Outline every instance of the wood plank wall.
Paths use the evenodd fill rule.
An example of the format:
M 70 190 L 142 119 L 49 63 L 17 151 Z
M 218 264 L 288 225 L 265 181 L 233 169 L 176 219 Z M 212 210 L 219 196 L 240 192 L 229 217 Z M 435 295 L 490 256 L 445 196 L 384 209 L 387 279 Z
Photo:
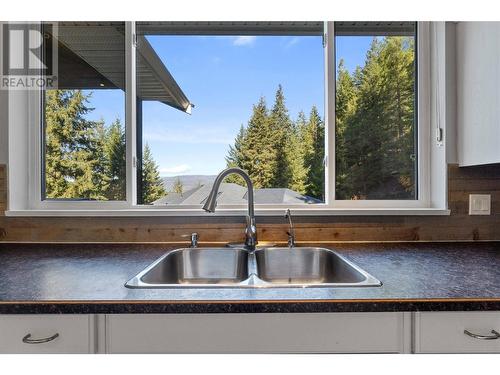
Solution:
M 343 241 L 450 241 L 473 240 L 500 240 L 500 165 L 483 166 L 462 168 L 453 165 L 449 167 L 449 200 L 450 216 L 368 216 L 312 217 L 297 218 L 296 231 L 297 239 L 302 242 Z M 16 218 L 3 216 L 6 205 L 6 191 L 7 179 L 5 166 L 0 164 L 0 241 L 57 242 L 175 242 L 186 241 L 181 236 L 195 231 L 199 233 L 201 242 L 225 242 L 242 241 L 243 218 L 202 216 L 193 218 L 156 217 L 32 218 Z M 258 217 L 259 240 L 264 241 L 286 241 L 286 233 L 287 227 L 283 217 Z M 468 216 L 468 197 L 469 193 L 490 193 L 492 197 L 492 216 Z
M 6 169 L 6 165 L 4 165 L 0 164 L 0 216 L 3 216 L 6 209 L 7 199 L 7 188 Z

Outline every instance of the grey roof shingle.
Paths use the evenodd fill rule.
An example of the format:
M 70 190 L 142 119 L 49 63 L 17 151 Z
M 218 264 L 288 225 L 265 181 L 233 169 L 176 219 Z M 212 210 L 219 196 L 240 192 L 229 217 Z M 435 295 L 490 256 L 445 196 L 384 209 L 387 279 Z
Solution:
M 280 204 L 284 203 L 295 204 L 307 204 L 322 203 L 318 199 L 303 195 L 287 188 L 264 188 L 264 189 L 254 189 L 255 203 L 260 204 Z M 155 205 L 200 205 L 204 204 L 212 188 L 212 185 L 203 185 L 182 193 L 170 193 L 152 203 Z M 217 200 L 219 204 L 247 204 L 247 191 L 246 187 L 233 183 L 221 183 Z

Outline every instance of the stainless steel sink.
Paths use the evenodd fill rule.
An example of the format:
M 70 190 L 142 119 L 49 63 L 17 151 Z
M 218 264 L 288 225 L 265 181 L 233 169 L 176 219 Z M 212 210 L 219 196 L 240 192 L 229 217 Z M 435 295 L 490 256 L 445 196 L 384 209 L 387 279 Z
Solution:
M 223 287 L 230 288 L 248 287 L 252 288 L 265 287 L 355 287 L 380 286 L 381 282 L 357 266 L 345 259 L 334 251 L 324 248 L 304 247 L 282 248 L 261 248 L 252 253 L 242 248 L 186 248 L 174 250 L 167 253 L 126 283 L 126 287 L 135 288 L 219 288 Z
M 197 287 L 220 285 L 232 285 L 244 282 L 249 277 L 248 268 L 248 259 L 249 253 L 243 249 L 211 248 L 184 248 L 169 252 L 160 258 L 128 282 L 125 286 L 132 287 L 152 287 L 179 286 L 187 286 L 189 285 Z
M 379 281 L 352 263 L 348 261 L 335 252 L 324 248 L 296 247 L 291 249 L 287 248 L 269 248 L 255 251 L 257 269 L 257 273 L 260 279 L 268 283 L 277 284 L 281 286 L 375 286 L 382 285 Z

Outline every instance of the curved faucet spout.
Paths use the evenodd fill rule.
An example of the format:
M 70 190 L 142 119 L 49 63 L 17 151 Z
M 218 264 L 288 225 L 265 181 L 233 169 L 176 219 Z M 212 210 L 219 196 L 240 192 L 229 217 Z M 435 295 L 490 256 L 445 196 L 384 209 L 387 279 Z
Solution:
M 254 199 L 253 184 L 250 178 L 246 172 L 239 168 L 228 168 L 219 173 L 215 180 L 211 191 L 202 209 L 208 212 L 215 212 L 217 202 L 217 198 L 220 186 L 225 177 L 231 174 L 238 174 L 243 178 L 247 186 L 248 210 L 245 233 L 245 247 L 249 250 L 254 251 L 257 243 L 257 234 L 254 210 Z

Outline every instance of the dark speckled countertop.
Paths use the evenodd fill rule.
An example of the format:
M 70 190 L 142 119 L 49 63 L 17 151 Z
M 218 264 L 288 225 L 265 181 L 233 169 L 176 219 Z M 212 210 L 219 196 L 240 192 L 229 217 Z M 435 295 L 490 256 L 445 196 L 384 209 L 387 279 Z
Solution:
M 282 312 L 386 311 L 500 310 L 500 243 L 421 243 L 333 244 L 321 245 L 335 250 L 383 282 L 383 287 L 353 288 L 184 289 L 128 289 L 123 284 L 168 250 L 179 246 L 170 245 L 122 244 L 118 245 L 66 244 L 16 244 L 0 243 L 0 313 L 173 313 Z

